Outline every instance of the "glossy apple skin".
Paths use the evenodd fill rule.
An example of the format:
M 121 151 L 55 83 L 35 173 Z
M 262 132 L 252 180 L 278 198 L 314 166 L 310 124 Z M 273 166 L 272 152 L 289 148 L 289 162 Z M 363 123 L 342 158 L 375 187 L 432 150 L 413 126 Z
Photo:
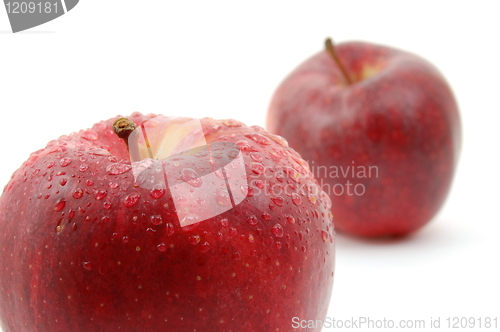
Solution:
M 112 119 L 96 124 L 93 128 L 50 142 L 46 148 L 36 152 L 13 174 L 0 199 L 0 319 L 3 332 L 201 331 L 288 331 L 295 316 L 305 319 L 324 319 L 332 291 L 334 268 L 334 236 L 329 196 L 319 191 L 311 195 L 307 190 L 317 186 L 306 164 L 284 139 L 267 133 L 261 127 L 248 127 L 236 121 L 202 119 L 203 130 L 209 142 L 233 142 L 240 146 L 245 162 L 249 186 L 244 188 L 245 178 L 240 178 L 244 191 L 232 195 L 247 194 L 242 203 L 220 215 L 186 227 L 180 227 L 170 190 L 147 189 L 137 183 L 131 173 L 126 145 L 112 132 Z M 265 185 L 291 185 L 290 193 L 302 197 L 297 205 L 284 193 L 281 201 L 261 190 L 255 181 Z M 170 166 L 179 169 L 210 165 L 210 156 L 200 155 L 178 159 Z M 154 116 L 135 113 L 129 118 L 139 125 Z M 278 176 L 272 172 L 286 166 L 293 171 Z M 187 200 L 185 208 L 195 208 L 200 202 Z M 118 173 L 116 164 L 129 165 Z M 257 175 L 261 169 L 255 163 L 263 165 L 267 171 Z M 225 204 L 214 199 L 206 204 Z M 290 178 L 297 171 L 302 177 Z M 174 171 L 167 176 L 178 178 Z M 248 216 L 255 216 L 250 224 Z
M 427 61 L 415 55 L 399 50 L 362 42 L 350 42 L 337 45 L 338 55 L 354 83 L 349 86 L 331 56 L 325 51 L 320 52 L 304 62 L 287 77 L 274 94 L 268 111 L 267 129 L 271 132 L 286 138 L 291 146 L 299 152 L 304 159 L 310 163 L 312 171 L 332 200 L 335 227 L 339 231 L 365 237 L 401 236 L 419 229 L 434 216 L 442 205 L 450 188 L 455 171 L 461 143 L 461 128 L 457 104 L 449 86 L 441 74 Z M 331 171 L 343 167 L 346 176 Z M 347 171 L 349 166 L 354 166 L 355 172 Z M 356 193 L 354 191 L 354 184 L 360 184 Z M 366 171 L 374 165 L 371 174 Z

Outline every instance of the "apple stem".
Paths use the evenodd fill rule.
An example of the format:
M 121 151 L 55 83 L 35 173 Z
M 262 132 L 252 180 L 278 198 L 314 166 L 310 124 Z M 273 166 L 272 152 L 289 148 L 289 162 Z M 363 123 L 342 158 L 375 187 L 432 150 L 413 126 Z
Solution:
M 333 42 L 331 38 L 327 38 L 325 41 L 325 48 L 326 50 L 333 59 L 340 69 L 344 77 L 348 84 L 348 85 L 352 85 L 352 82 L 344 66 L 340 60 L 336 51 L 336 49 Z
M 137 125 L 132 121 L 126 118 L 120 118 L 113 123 L 113 128 L 117 136 L 123 140 L 126 144 L 128 149 L 129 148 L 128 139 L 131 134 L 137 127 Z

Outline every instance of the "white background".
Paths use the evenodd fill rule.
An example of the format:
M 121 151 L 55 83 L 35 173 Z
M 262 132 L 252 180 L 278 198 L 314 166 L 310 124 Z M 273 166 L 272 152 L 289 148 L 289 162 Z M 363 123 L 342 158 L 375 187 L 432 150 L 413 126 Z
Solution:
M 455 92 L 461 110 L 464 138 L 459 168 L 450 196 L 439 214 L 427 227 L 403 241 L 366 241 L 339 235 L 337 242 L 337 263 L 334 289 L 328 316 L 343 320 L 362 316 L 374 319 L 424 319 L 429 330 L 429 318 L 441 317 L 441 331 L 448 316 L 469 317 L 500 317 L 499 266 L 498 254 L 500 245 L 499 189 L 500 61 L 500 3 L 481 1 L 469 2 L 402 1 L 246 2 L 128 1 L 122 0 L 82 1 L 71 12 L 56 20 L 23 33 L 12 35 L 5 10 L 0 7 L 0 121 L 2 137 L 0 175 L 0 186 L 4 187 L 12 173 L 33 151 L 43 147 L 50 140 L 119 114 L 126 115 L 136 111 L 200 117 L 235 118 L 247 123 L 264 126 L 265 113 L 272 93 L 279 83 L 295 66 L 320 49 L 326 36 L 331 36 L 338 42 L 355 39 L 390 45 L 417 53 L 434 63 L 447 78 Z

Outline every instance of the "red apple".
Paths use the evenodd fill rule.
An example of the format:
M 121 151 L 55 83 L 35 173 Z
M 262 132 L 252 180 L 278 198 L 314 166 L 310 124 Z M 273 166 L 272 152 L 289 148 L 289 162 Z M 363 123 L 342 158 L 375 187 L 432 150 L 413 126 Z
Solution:
M 461 140 L 461 129 L 457 105 L 449 85 L 435 67 L 425 60 L 411 53 L 383 46 L 360 42 L 341 43 L 335 48 L 328 38 L 325 49 L 304 62 L 287 77 L 274 94 L 268 112 L 267 127 L 270 132 L 283 136 L 310 164 L 313 173 L 331 198 L 336 230 L 367 237 L 404 235 L 419 229 L 435 215 L 447 196 L 457 164 Z
M 258 126 L 249 127 L 235 120 L 172 118 L 135 113 L 128 119 L 113 119 L 96 124 L 93 128 L 59 138 L 33 154 L 13 175 L 0 198 L 0 319 L 3 332 L 202 331 L 289 331 L 294 317 L 305 319 L 324 319 L 331 294 L 334 270 L 334 236 L 329 196 L 320 190 L 307 165 L 283 138 L 268 133 Z

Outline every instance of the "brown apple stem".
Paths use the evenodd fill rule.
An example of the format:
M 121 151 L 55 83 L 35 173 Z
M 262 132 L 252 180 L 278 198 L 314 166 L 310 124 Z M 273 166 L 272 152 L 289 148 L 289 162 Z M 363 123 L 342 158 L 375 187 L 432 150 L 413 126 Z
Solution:
M 328 52 L 340 69 L 344 77 L 348 84 L 348 85 L 352 85 L 352 82 L 346 70 L 346 69 L 340 60 L 336 51 L 336 49 L 331 38 L 327 38 L 325 41 L 325 48 L 327 52 Z
M 113 128 L 117 136 L 121 138 L 126 144 L 128 149 L 129 148 L 128 139 L 131 134 L 137 127 L 137 125 L 132 121 L 126 118 L 120 118 L 113 123 Z

